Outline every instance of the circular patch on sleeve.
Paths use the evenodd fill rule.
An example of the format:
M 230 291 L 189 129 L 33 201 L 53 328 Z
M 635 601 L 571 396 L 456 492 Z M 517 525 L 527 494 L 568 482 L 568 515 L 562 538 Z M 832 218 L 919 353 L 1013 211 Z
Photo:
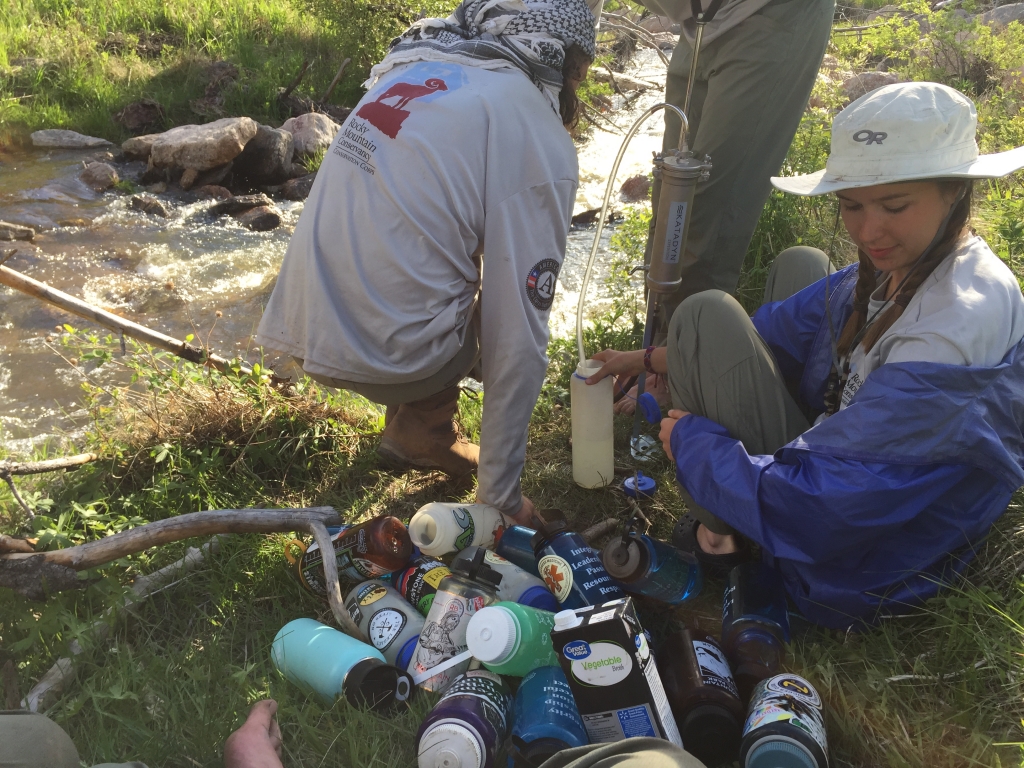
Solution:
M 528 274 L 525 285 L 528 298 L 535 307 L 540 310 L 548 310 L 552 305 L 561 264 L 553 259 L 544 259 L 534 265 Z

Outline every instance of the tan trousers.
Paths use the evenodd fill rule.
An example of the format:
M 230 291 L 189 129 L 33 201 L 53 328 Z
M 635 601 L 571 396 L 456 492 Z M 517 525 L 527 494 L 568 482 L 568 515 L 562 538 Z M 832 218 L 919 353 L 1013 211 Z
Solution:
M 69 735 L 56 723 L 43 715 L 24 711 L 0 711 L 0 768 L 80 768 L 81 763 L 76 748 Z M 138 762 L 124 763 L 105 763 L 92 768 L 146 768 L 145 764 Z
M 590 745 L 559 752 L 542 764 L 541 768 L 705 768 L 705 764 L 689 753 L 665 740 L 652 738 L 631 738 L 614 743 Z
M 771 454 L 810 428 L 810 422 L 788 389 L 773 354 L 735 298 L 719 290 L 710 290 L 686 298 L 676 310 L 670 323 L 667 346 L 668 378 L 673 407 L 708 418 L 726 428 L 731 436 L 741 441 L 749 454 L 764 455 Z M 818 249 L 796 246 L 779 254 L 770 269 L 764 297 L 765 302 L 781 301 L 825 276 L 830 267 L 826 255 Z M 694 502 L 686 490 L 680 487 L 682 496 L 692 514 L 713 533 L 732 534 L 734 530 Z

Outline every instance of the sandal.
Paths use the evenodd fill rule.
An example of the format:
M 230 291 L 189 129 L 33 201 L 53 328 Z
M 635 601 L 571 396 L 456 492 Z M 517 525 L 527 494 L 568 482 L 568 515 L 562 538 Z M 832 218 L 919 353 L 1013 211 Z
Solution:
M 753 555 L 750 547 L 742 536 L 735 534 L 737 542 L 737 550 L 731 553 L 723 554 L 714 554 L 705 552 L 700 546 L 697 537 L 697 528 L 701 523 L 688 511 L 677 522 L 673 530 L 672 539 L 673 546 L 680 550 L 694 555 L 706 573 L 713 576 L 725 576 L 735 567 L 753 559 Z

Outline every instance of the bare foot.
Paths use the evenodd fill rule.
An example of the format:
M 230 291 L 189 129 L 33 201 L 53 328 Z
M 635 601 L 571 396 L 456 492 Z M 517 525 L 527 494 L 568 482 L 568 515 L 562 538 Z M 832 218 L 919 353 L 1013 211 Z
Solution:
M 659 374 L 648 375 L 645 381 L 645 392 L 651 392 L 661 407 L 671 405 L 671 398 L 667 383 L 667 376 Z M 618 414 L 631 414 L 635 412 L 638 388 L 634 384 L 625 395 L 613 405 L 613 413 Z
M 734 535 L 725 535 L 713 533 L 705 526 L 700 524 L 697 529 L 696 536 L 698 544 L 705 553 L 710 554 L 720 555 L 733 553 L 737 551 L 737 543 Z
M 281 732 L 275 717 L 278 705 L 273 699 L 257 701 L 252 708 L 245 723 L 237 730 L 229 736 L 224 745 L 224 768 L 284 768 L 281 761 L 282 743 Z

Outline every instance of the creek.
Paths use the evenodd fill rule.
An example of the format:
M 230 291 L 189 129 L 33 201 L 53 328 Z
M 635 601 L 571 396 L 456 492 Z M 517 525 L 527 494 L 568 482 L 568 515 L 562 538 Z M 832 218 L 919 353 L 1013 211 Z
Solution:
M 277 200 L 283 224 L 273 232 L 249 232 L 228 216 L 215 219 L 207 213 L 214 201 L 162 195 L 172 214 L 165 220 L 128 209 L 129 196 L 113 192 L 97 194 L 78 179 L 83 160 L 96 154 L 96 150 L 37 150 L 16 154 L 0 154 L 0 220 L 31 226 L 39 232 L 33 243 L 2 243 L 0 253 L 18 249 L 5 265 L 72 295 L 180 339 L 191 333 L 222 355 L 258 359 L 250 341 L 304 203 Z M 86 414 L 80 403 L 82 375 L 58 353 L 67 354 L 52 337 L 58 325 L 89 326 L 41 301 L 0 286 L 0 441 L 12 453 L 27 454 L 39 442 L 61 435 L 72 438 L 85 426 Z M 663 90 L 651 89 L 612 97 L 612 106 L 579 148 L 580 182 L 575 213 L 600 207 L 611 164 L 625 133 L 640 114 L 662 98 Z M 579 290 L 594 234 L 594 225 L 571 230 L 550 322 L 552 336 L 573 334 Z M 650 173 L 651 151 L 661 149 L 661 115 L 651 118 L 634 139 L 620 170 L 616 187 L 631 176 Z M 588 298 L 588 315 L 606 308 L 610 299 L 604 283 L 611 257 L 606 228 Z M 640 49 L 625 73 L 635 78 L 664 85 L 665 69 L 654 50 Z M 124 375 L 120 366 L 106 365 L 88 374 L 99 384 L 117 383 Z M 616 194 L 611 207 L 622 210 Z

